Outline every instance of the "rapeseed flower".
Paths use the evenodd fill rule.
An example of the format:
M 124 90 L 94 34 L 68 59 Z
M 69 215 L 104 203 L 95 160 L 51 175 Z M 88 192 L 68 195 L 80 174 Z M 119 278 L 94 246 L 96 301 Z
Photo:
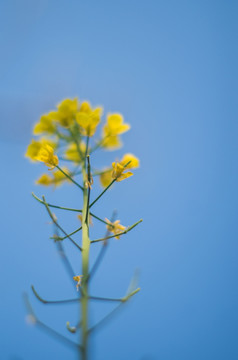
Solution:
M 119 234 L 125 230 L 126 228 L 126 227 L 120 224 L 120 220 L 116 220 L 115 222 L 112 222 L 106 218 L 105 217 L 105 221 L 109 224 L 106 226 L 108 231 L 109 231 L 115 235 L 116 235 L 115 238 L 118 239 L 120 238 L 120 235 L 117 234 Z
M 125 154 L 120 162 L 120 163 L 122 166 L 126 166 L 127 169 L 138 168 L 139 166 L 139 159 L 132 154 L 128 153 L 126 154 Z
M 94 135 L 97 127 L 100 121 L 100 118 L 102 113 L 102 109 L 103 108 L 99 107 L 93 110 L 91 107 L 90 103 L 84 101 L 81 105 L 80 109 L 76 116 L 76 120 L 79 125 L 80 125 L 81 131 L 82 134 L 90 137 Z
M 54 120 L 58 121 L 62 127 L 66 127 L 67 128 L 71 125 L 73 124 L 76 114 L 78 110 L 78 106 L 79 106 L 77 98 L 73 99 L 66 99 L 61 102 L 57 106 L 58 111 L 51 113 L 54 118 Z
M 113 150 L 114 149 L 121 147 L 122 144 L 118 135 L 122 134 L 130 129 L 130 125 L 124 123 L 123 116 L 120 114 L 114 113 L 116 114 L 109 114 L 107 117 L 107 121 L 103 129 L 103 145 L 105 148 Z
M 55 133 L 56 131 L 56 125 L 53 120 L 54 120 L 54 112 L 51 112 L 47 114 L 42 115 L 38 123 L 36 123 L 33 130 L 33 134 L 35 135 L 39 135 L 45 133 L 50 135 Z
M 58 159 L 57 155 L 54 154 L 54 150 L 51 146 L 46 144 L 47 145 L 42 146 L 39 151 L 38 154 L 35 159 L 39 161 L 43 162 L 48 166 L 50 170 L 54 169 L 58 164 Z
M 33 139 L 32 140 L 30 144 L 29 144 L 26 152 L 25 155 L 27 157 L 31 160 L 34 161 L 36 161 L 36 158 L 41 147 L 47 144 L 51 146 L 54 150 L 56 147 L 56 143 L 51 140 L 49 140 L 46 138 L 41 138 L 41 139 L 37 141 Z
M 123 180 L 133 175 L 133 173 L 131 172 L 123 172 L 127 170 L 127 167 L 123 166 L 119 163 L 117 162 L 113 162 L 112 165 L 113 169 L 112 174 L 112 179 L 114 179 L 118 182 Z

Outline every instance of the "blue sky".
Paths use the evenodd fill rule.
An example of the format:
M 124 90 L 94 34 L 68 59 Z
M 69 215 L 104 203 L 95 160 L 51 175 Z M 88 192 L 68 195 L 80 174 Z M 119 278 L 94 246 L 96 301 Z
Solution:
M 74 295 L 74 290 L 64 271 L 54 245 L 49 239 L 52 231 L 45 211 L 31 196 L 31 190 L 40 195 L 45 194 L 50 201 L 80 208 L 80 198 L 76 202 L 76 189 L 66 186 L 56 192 L 35 186 L 34 181 L 45 169 L 43 164 L 32 165 L 23 156 L 31 137 L 32 127 L 41 114 L 50 110 L 65 97 L 88 99 L 94 105 L 102 104 L 106 112 L 121 112 L 133 128 L 123 138 L 124 148 L 116 153 L 99 153 L 94 160 L 106 165 L 125 152 L 132 152 L 140 158 L 141 165 L 134 177 L 112 189 L 94 209 L 100 215 L 107 218 L 116 207 L 121 222 L 128 225 L 143 217 L 143 223 L 120 241 L 112 241 L 104 261 L 92 283 L 92 294 L 103 296 L 123 296 L 135 269 L 139 268 L 141 291 L 118 316 L 92 338 L 92 359 L 184 360 L 191 359 L 237 359 L 238 290 L 237 283 L 237 149 L 237 1 L 89 1 L 23 1 L 2 1 L 0 5 L 1 48 L 0 85 L 0 143 L 2 158 L 1 196 L 2 206 L 2 243 L 0 256 L 1 278 L 1 354 L 2 359 L 21 360 L 48 358 L 75 359 L 75 354 L 65 346 L 25 323 L 26 313 L 22 299 L 23 292 L 27 291 L 37 314 L 48 324 L 66 334 L 65 325 L 66 320 L 74 322 L 78 306 L 45 307 L 34 299 L 30 290 L 31 283 L 47 298 L 66 298 Z M 102 317 L 111 306 L 92 304 L 92 324 Z M 72 247 L 67 244 L 67 251 L 76 269 L 80 269 L 80 261 Z M 64 225 L 72 230 L 77 224 L 76 219 L 65 213 Z M 101 190 L 95 184 L 95 194 Z

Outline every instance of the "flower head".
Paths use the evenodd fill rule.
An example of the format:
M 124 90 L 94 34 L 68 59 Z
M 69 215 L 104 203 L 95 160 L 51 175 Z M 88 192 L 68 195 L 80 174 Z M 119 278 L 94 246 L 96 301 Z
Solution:
M 127 169 L 138 168 L 139 166 L 139 159 L 132 154 L 128 153 L 126 154 L 125 154 L 120 162 L 120 163 L 122 166 L 126 166 Z
M 81 286 L 82 278 L 84 276 L 80 275 L 76 275 L 78 276 L 74 276 L 73 279 L 74 280 L 77 282 L 76 287 L 78 291 L 80 286 Z
M 97 127 L 100 121 L 100 118 L 102 113 L 102 109 L 103 108 L 99 107 L 93 110 L 88 102 L 83 102 L 81 105 L 80 109 L 76 116 L 76 120 L 77 122 L 80 126 L 82 134 L 90 137 L 94 135 Z
M 109 114 L 107 117 L 107 121 L 103 129 L 103 146 L 106 148 L 111 150 L 119 148 L 122 145 L 120 140 L 119 135 L 129 130 L 130 129 L 130 125 L 123 122 L 123 116 L 120 114 L 114 113 L 116 114 Z
M 25 154 L 25 156 L 29 158 L 32 161 L 36 161 L 36 158 L 38 154 L 41 147 L 47 144 L 51 146 L 53 149 L 56 148 L 56 143 L 52 141 L 45 138 L 41 138 L 41 139 L 37 141 L 33 139 L 31 143 L 29 145 Z
M 117 234 L 119 234 L 125 230 L 126 228 L 126 227 L 120 224 L 120 220 L 116 220 L 116 221 L 112 223 L 111 221 L 106 218 L 105 219 L 108 224 L 106 227 L 107 227 L 107 230 L 111 232 L 115 235 L 116 235 L 115 238 L 118 239 L 120 238 L 120 235 Z
M 120 114 L 114 113 L 116 114 L 109 114 L 107 117 L 107 122 L 103 129 L 105 135 L 114 136 L 119 135 L 129 130 L 130 129 L 130 125 L 123 122 L 124 120 L 122 115 Z
M 123 172 L 127 170 L 127 167 L 124 166 L 117 162 L 113 162 L 112 165 L 113 169 L 112 174 L 112 179 L 114 179 L 118 182 L 123 180 L 133 175 L 133 173 L 128 171 L 129 172 Z
M 56 126 L 53 121 L 53 112 L 51 112 L 47 114 L 42 115 L 38 123 L 36 123 L 34 129 L 33 128 L 33 133 L 34 135 L 38 135 L 43 133 L 50 134 L 50 135 L 55 133 L 56 129 Z
M 74 99 L 66 99 L 64 100 L 59 104 L 57 106 L 58 111 L 50 113 L 52 117 L 55 121 L 59 122 L 62 127 L 64 127 L 68 128 L 73 122 L 75 118 L 76 114 L 78 110 L 78 99 L 76 98 Z
M 58 159 L 57 155 L 54 154 L 54 150 L 51 146 L 46 144 L 47 145 L 42 146 L 39 151 L 35 159 L 39 161 L 43 162 L 48 166 L 50 170 L 54 169 L 58 164 Z

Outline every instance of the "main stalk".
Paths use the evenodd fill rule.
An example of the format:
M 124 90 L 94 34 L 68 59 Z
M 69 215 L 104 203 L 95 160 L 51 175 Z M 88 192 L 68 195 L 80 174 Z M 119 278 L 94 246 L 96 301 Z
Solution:
M 83 169 L 83 180 L 84 184 L 83 195 L 83 200 L 82 223 L 82 276 L 83 274 L 81 289 L 82 289 L 81 308 L 81 355 L 82 353 L 81 360 L 88 360 L 88 317 L 88 286 L 89 264 L 89 252 L 90 248 L 89 231 L 89 217 L 87 213 L 89 211 L 88 206 L 88 189 L 86 185 L 88 179 L 86 170 L 86 166 L 84 164 Z

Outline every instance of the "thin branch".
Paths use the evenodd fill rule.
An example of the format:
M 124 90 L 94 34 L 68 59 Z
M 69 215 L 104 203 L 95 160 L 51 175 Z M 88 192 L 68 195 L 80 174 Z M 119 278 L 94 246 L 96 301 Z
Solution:
M 82 190 L 83 190 L 83 187 L 79 184 L 68 174 L 58 166 L 56 166 L 59 171 L 63 173 L 66 177 L 78 187 Z
M 73 303 L 81 301 L 81 298 L 76 298 L 60 300 L 48 300 L 44 299 L 38 294 L 33 285 L 32 284 L 31 288 L 35 296 L 38 300 L 44 304 L 64 304 Z M 130 297 L 134 295 L 134 293 L 138 292 L 141 289 L 137 289 L 136 292 L 131 293 L 130 296 L 128 296 L 121 298 L 112 298 L 104 297 L 92 296 L 88 296 L 88 299 L 91 300 L 97 301 L 114 302 L 123 302 L 123 303 L 129 299 Z
M 88 193 L 87 202 L 86 217 L 85 221 L 88 225 L 89 206 L 90 202 L 91 183 L 92 183 L 91 173 L 90 158 L 90 156 L 88 155 L 86 155 L 87 161 L 87 170 L 88 186 Z M 87 141 L 89 138 L 90 137 L 87 137 Z M 88 145 L 88 140 L 87 142 L 87 147 Z
M 82 209 L 77 209 L 65 207 L 60 206 L 51 204 L 49 203 L 47 203 L 48 207 L 56 208 L 57 209 L 69 211 L 82 213 Z M 94 214 L 90 212 L 90 214 L 92 217 L 105 224 L 108 225 L 108 223 L 104 220 Z M 45 205 L 43 201 L 39 198 L 32 192 L 32 196 L 39 202 L 44 205 Z
M 73 277 L 75 274 L 75 273 L 69 260 L 64 250 L 64 248 L 61 242 L 57 241 L 59 242 L 56 242 L 57 249 L 60 257 L 61 258 L 66 270 L 68 274 L 72 284 L 75 290 L 76 290 L 75 285 L 75 281 L 74 283 Z M 56 228 L 55 231 L 58 236 L 58 229 L 55 225 Z
M 141 290 L 138 288 L 132 292 L 131 293 L 120 300 L 120 304 L 115 308 L 108 314 L 95 325 L 89 330 L 90 334 L 93 330 L 94 332 L 96 329 L 104 324 L 109 321 L 112 316 L 113 318 L 113 314 L 114 316 L 122 306 L 124 304 L 134 295 Z
M 62 241 L 67 238 L 73 235 L 78 232 L 82 229 L 82 226 L 80 227 L 66 236 L 63 237 L 57 236 L 58 237 L 52 236 L 51 239 L 54 239 L 56 243 L 57 242 Z
M 60 206 L 47 203 L 47 206 L 50 207 L 62 210 L 65 210 L 74 212 L 78 212 L 82 213 L 82 210 L 80 209 L 76 209 L 72 208 L 62 207 Z M 40 202 L 40 203 L 45 205 L 43 201 L 39 198 L 32 192 L 32 196 L 39 202 Z
M 82 248 L 72 239 L 58 223 L 57 221 L 50 210 L 48 205 L 47 204 L 45 200 L 45 198 L 46 197 L 42 196 L 43 202 L 50 217 L 55 225 L 63 232 L 65 236 L 67 236 L 72 243 L 81 251 L 82 251 Z
M 89 206 L 90 209 L 103 195 L 113 184 L 116 180 L 117 179 L 113 179 L 111 182 L 101 193 Z
M 131 226 L 126 229 L 125 231 L 118 233 L 117 233 L 113 235 L 102 238 L 97 239 L 95 240 L 91 240 L 91 243 L 94 243 L 103 241 L 116 237 L 126 234 L 134 228 L 140 223 L 144 220 L 141 219 L 140 220 Z
M 47 332 L 54 337 L 58 339 L 68 345 L 72 347 L 72 346 L 78 349 L 81 349 L 81 346 L 69 339 L 63 335 L 59 333 L 44 323 L 37 318 L 30 303 L 27 295 L 25 293 L 24 295 L 24 300 L 29 314 L 32 318 L 32 322 L 40 328 L 41 328 Z
M 69 299 L 61 300 L 47 300 L 42 298 L 36 291 L 33 285 L 32 284 L 31 288 L 34 294 L 38 300 L 44 304 L 64 304 L 78 302 L 80 301 L 80 298 Z
M 108 243 L 107 241 L 104 241 L 99 253 L 93 266 L 88 277 L 88 279 L 87 281 L 91 280 L 91 279 L 102 261 L 107 249 Z M 114 222 L 116 215 L 116 211 L 114 211 L 110 220 L 112 224 L 113 221 Z M 108 229 L 107 230 L 105 234 L 105 236 L 106 238 L 109 234 L 110 233 Z

